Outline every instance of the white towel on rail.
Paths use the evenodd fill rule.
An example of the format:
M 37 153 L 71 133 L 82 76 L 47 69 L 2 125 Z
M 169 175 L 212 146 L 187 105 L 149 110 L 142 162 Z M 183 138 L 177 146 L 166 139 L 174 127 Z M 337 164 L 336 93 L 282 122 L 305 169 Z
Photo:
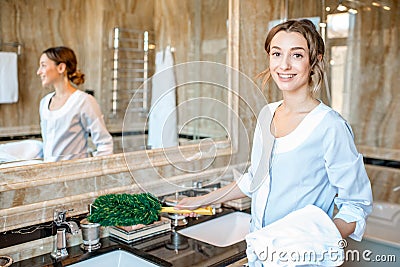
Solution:
M 16 103 L 18 100 L 18 75 L 17 58 L 17 54 L 13 52 L 0 52 L 0 103 Z
M 152 78 L 152 89 L 151 106 L 149 115 L 148 136 L 148 140 L 147 144 L 152 148 L 164 148 L 178 145 L 177 125 L 176 104 L 176 84 L 174 68 L 174 62 L 170 47 L 168 46 L 165 50 L 157 52 L 156 57 L 156 68 L 155 73 Z

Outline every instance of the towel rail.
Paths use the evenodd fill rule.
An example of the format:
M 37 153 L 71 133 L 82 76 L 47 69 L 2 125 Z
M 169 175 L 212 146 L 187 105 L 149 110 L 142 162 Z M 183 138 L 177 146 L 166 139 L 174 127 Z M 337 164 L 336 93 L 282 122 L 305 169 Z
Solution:
M 21 54 L 23 44 L 18 42 L 1 42 L 0 40 L 0 46 L 1 50 L 3 50 L 3 46 L 8 46 L 12 47 L 17 48 L 17 55 L 20 56 Z
M 127 92 L 131 92 L 131 97 L 135 96 L 135 101 L 130 102 L 135 105 L 134 110 L 138 110 L 142 113 L 147 114 L 149 107 L 149 86 L 146 81 L 151 75 L 153 70 L 153 66 L 150 62 L 154 47 L 153 36 L 152 32 L 139 30 L 115 27 L 111 32 L 109 45 L 112 50 L 113 54 L 110 67 L 112 86 L 111 115 L 115 117 L 126 115 L 120 114 L 121 110 L 127 109 L 128 105 L 127 101 L 121 101 L 120 97 L 126 99 Z M 139 96 L 137 92 L 141 92 L 139 100 Z

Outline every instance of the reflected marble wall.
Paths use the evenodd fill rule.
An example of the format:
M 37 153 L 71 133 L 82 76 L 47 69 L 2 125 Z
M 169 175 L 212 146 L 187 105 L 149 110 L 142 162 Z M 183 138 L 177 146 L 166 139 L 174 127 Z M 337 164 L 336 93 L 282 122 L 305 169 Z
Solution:
M 361 9 L 357 16 L 349 46 L 352 48 L 349 54 L 351 60 L 350 71 L 351 75 L 348 79 L 346 89 L 350 95 L 347 104 L 350 116 L 349 120 L 355 131 L 357 143 L 361 145 L 396 151 L 400 151 L 400 138 L 398 134 L 400 127 L 400 120 L 398 115 L 400 111 L 400 77 L 397 72 L 400 67 L 400 47 L 399 43 L 400 25 L 400 1 L 386 1 L 391 10 L 377 8 Z M 400 160 L 398 156 L 396 160 Z
M 400 185 L 400 173 L 397 169 L 379 166 L 367 165 L 366 168 L 371 181 L 373 193 L 374 200 L 392 203 L 396 203 L 400 204 L 400 191 L 394 189 Z
M 23 44 L 22 52 L 18 59 L 19 89 L 19 103 L 0 105 L 0 128 L 23 126 L 26 132 L 38 133 L 39 114 L 38 109 L 40 99 L 50 91 L 43 89 L 40 80 L 36 74 L 39 58 L 42 51 L 51 46 L 65 45 L 71 47 L 76 52 L 78 59 L 78 66 L 85 74 L 85 83 L 81 89 L 89 89 L 94 90 L 95 96 L 99 101 L 104 113 L 108 112 L 109 106 L 107 97 L 110 93 L 112 87 L 106 83 L 104 74 L 108 71 L 107 66 L 108 62 L 106 57 L 109 50 L 109 35 L 113 28 L 117 26 L 122 27 L 153 30 L 153 1 L 127 0 L 87 0 L 83 1 L 77 0 L 64 1 L 60 0 L 34 0 L 30 1 L 14 0 L 1 0 L 0 5 L 0 34 L 2 42 L 19 42 Z M 13 48 L 1 47 L 2 50 L 13 51 Z
M 228 34 L 227 23 L 229 7 L 229 0 L 221 0 L 217 1 L 209 0 L 171 0 L 167 1 L 157 0 L 155 4 L 154 25 L 157 44 L 157 53 L 169 45 L 174 49 L 173 55 L 175 64 L 179 64 L 196 61 L 211 61 L 226 64 L 227 60 L 228 44 Z M 222 109 L 212 103 L 214 101 L 209 101 L 206 106 L 200 104 L 196 105 L 185 105 L 186 101 L 202 97 L 208 97 L 226 104 L 228 103 L 227 91 L 217 89 L 204 83 L 195 83 L 184 85 L 182 81 L 198 81 L 196 75 L 190 75 L 194 79 L 187 77 L 186 73 L 182 71 L 183 67 L 175 69 L 176 81 L 178 86 L 176 90 L 177 94 L 178 114 L 179 129 L 183 129 L 183 134 L 191 134 L 190 127 L 196 126 L 195 132 L 201 136 L 205 136 L 209 133 L 217 135 L 225 135 L 218 125 L 208 120 L 198 120 L 185 128 L 183 126 L 196 116 L 210 113 L 214 115 L 216 120 L 220 122 L 225 122 L 228 116 L 226 109 Z M 213 80 L 215 75 L 222 75 L 219 73 L 209 73 L 206 75 L 198 73 L 203 76 L 210 77 L 208 81 Z M 194 67 L 192 72 L 198 72 Z
M 117 116 L 110 114 L 112 109 L 112 72 L 113 64 L 112 31 L 115 26 L 125 29 L 146 30 L 155 33 L 156 51 L 160 51 L 168 45 L 175 48 L 174 57 L 177 64 L 195 60 L 208 60 L 225 63 L 227 48 L 227 21 L 229 1 L 195 0 L 176 0 L 166 1 L 158 0 L 144 1 L 138 0 L 130 1 L 104 0 L 66 1 L 35 0 L 26 2 L 21 0 L 2 0 L 0 4 L 0 35 L 2 41 L 13 41 L 23 43 L 22 53 L 18 60 L 19 70 L 20 98 L 16 104 L 0 105 L 0 126 L 3 130 L 0 136 L 39 133 L 39 117 L 38 108 L 40 99 L 51 90 L 42 88 L 36 72 L 41 51 L 50 46 L 65 45 L 74 49 L 78 58 L 78 66 L 85 74 L 86 83 L 80 88 L 93 90 L 105 116 L 106 123 L 111 131 L 120 131 L 125 110 L 121 109 Z M 205 88 L 196 88 L 190 93 L 185 90 L 179 90 L 177 98 L 178 103 L 205 92 L 212 91 Z M 147 117 L 138 115 L 133 130 L 144 130 L 143 124 Z M 226 101 L 226 94 L 214 96 Z M 177 117 L 185 121 L 185 111 Z M 154 65 L 154 56 L 150 61 Z M 2 49 L 13 50 L 5 47 Z

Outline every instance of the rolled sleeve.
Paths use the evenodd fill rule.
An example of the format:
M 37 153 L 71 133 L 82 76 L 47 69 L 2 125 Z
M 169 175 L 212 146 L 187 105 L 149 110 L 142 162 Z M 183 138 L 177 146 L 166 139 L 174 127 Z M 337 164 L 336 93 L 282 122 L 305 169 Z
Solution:
M 343 220 L 348 223 L 352 222 L 356 222 L 356 227 L 353 233 L 349 237 L 357 241 L 361 241 L 363 235 L 365 231 L 366 223 L 366 219 L 368 215 L 372 210 L 372 206 L 369 202 L 365 205 L 358 203 L 347 204 L 346 202 L 343 202 L 337 198 L 335 202 L 338 207 L 340 206 L 339 211 L 335 216 L 335 218 L 339 218 Z
M 367 174 L 365 168 L 362 155 L 358 153 L 354 143 L 351 128 L 344 120 L 336 125 L 330 133 L 332 136 L 328 140 L 335 140 L 326 145 L 327 151 L 325 160 L 329 179 L 332 185 L 337 188 L 337 196 L 335 199 L 335 203 L 338 209 L 338 212 L 335 217 L 342 219 L 347 223 L 356 222 L 356 226 L 355 230 L 349 237 L 360 242 L 364 233 L 366 224 L 366 220 L 372 209 L 372 194 L 371 185 Z

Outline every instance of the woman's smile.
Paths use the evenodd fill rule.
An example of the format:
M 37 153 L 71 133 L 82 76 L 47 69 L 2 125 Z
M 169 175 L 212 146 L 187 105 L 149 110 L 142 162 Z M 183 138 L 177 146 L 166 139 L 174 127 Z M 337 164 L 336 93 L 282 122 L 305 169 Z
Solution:
M 278 73 L 279 77 L 282 79 L 290 79 L 296 76 L 294 75 L 296 74 L 284 74 Z

